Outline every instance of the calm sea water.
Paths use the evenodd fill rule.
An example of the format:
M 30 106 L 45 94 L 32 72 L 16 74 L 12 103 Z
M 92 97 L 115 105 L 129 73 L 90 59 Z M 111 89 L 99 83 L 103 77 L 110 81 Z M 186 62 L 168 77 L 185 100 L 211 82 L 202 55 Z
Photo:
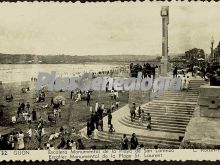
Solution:
M 47 72 L 56 71 L 57 75 L 65 77 L 66 76 L 72 77 L 73 76 L 77 76 L 82 73 L 85 72 L 93 72 L 110 70 L 118 66 L 119 65 L 103 64 L 0 64 L 0 79 L 3 83 L 10 82 L 27 81 L 31 80 L 31 77 L 37 77 L 38 73 L 41 72 Z

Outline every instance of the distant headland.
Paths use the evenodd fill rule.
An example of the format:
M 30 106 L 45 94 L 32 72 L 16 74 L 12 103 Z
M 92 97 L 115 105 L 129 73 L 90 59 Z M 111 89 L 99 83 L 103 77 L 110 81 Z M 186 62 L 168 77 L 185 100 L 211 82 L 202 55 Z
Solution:
M 150 55 L 87 55 L 83 56 L 71 55 L 42 55 L 22 54 L 4 54 L 0 53 L 0 64 L 62 64 L 91 63 L 91 62 L 96 63 L 122 63 L 139 62 L 154 61 L 159 61 L 161 56 L 157 55 L 154 56 Z

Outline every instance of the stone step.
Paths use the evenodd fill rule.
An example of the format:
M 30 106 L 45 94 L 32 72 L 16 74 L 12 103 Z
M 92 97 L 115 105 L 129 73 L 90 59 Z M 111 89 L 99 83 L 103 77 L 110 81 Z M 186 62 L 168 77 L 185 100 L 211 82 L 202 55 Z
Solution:
M 190 119 L 191 118 L 184 118 L 170 117 L 165 116 L 161 115 L 157 115 L 153 114 L 155 115 L 151 115 L 151 120 L 154 121 L 158 121 L 159 122 L 160 121 L 169 122 L 169 121 L 173 123 L 175 122 L 178 123 L 188 123 Z
M 162 93 L 161 96 L 165 96 L 163 95 L 168 96 L 172 96 L 185 97 L 187 96 L 192 97 L 197 97 L 198 96 L 197 92 L 196 94 L 194 93 L 190 94 L 192 93 L 189 94 L 185 93 Z
M 157 97 L 154 99 L 159 99 L 168 100 L 172 100 L 172 99 L 181 101 L 182 100 L 186 101 L 187 100 L 196 100 L 199 98 L 197 97 L 186 97 L 172 96 L 168 96 L 164 95 L 164 96 Z
M 186 115 L 188 116 L 180 116 L 171 114 L 167 115 L 156 113 L 152 113 L 151 117 L 154 118 L 163 118 L 164 120 L 164 118 L 168 119 L 183 120 L 189 120 L 191 116 Z
M 143 108 L 143 110 L 147 112 L 151 112 L 157 114 L 166 114 L 166 115 L 170 114 L 175 116 L 175 115 L 179 116 L 178 115 L 182 116 L 186 116 L 190 115 L 195 111 L 193 110 L 188 110 L 190 111 L 184 110 L 186 111 L 177 110 L 173 110 L 169 109 L 165 110 L 166 109 L 162 109 L 156 108 L 158 109 L 151 107 L 147 108 Z
M 202 79 L 193 79 L 189 81 L 192 82 L 199 82 L 206 83 L 206 81 Z
M 165 108 L 166 107 L 172 109 L 170 108 L 175 109 L 187 109 L 185 108 L 190 109 L 194 109 L 194 106 L 190 105 L 187 105 L 183 106 L 185 105 L 173 104 L 175 105 L 170 104 L 166 104 L 166 105 L 154 102 L 150 103 L 148 104 L 150 105 L 145 105 L 142 107 L 147 107 L 145 108 L 152 106 L 152 107 Z
M 164 96 L 157 97 L 154 99 L 160 98 L 158 99 L 163 98 L 164 100 L 168 99 L 172 99 L 181 100 L 194 99 L 194 100 L 198 98 L 199 97 L 186 97 L 172 96 L 168 96 L 164 95 Z
M 197 92 L 198 94 L 199 90 L 198 92 L 199 88 L 198 90 L 199 86 L 197 89 L 193 88 L 189 88 L 188 90 L 189 94 L 191 92 Z
M 192 81 L 191 79 L 190 83 L 201 84 L 206 84 L 206 82 L 204 81 Z
M 165 141 L 175 143 L 179 143 L 179 139 L 173 138 L 168 138 L 160 136 L 158 137 L 153 136 L 141 135 L 137 135 L 138 138 L 146 140 L 151 140 L 153 139 L 157 141 L 157 140 L 160 141 Z M 116 134 L 116 135 L 121 137 L 125 134 L 121 133 L 117 133 L 117 131 L 112 134 Z M 101 131 L 98 133 L 104 134 L 108 134 L 108 132 L 106 131 Z M 128 134 L 127 134 L 126 134 L 128 138 L 132 136 Z M 184 134 L 179 134 L 179 136 L 184 136 Z
M 191 89 L 199 90 L 197 89 L 203 84 L 190 84 L 190 88 L 191 86 L 190 90 Z
M 189 101 L 193 102 L 197 102 L 198 99 L 188 99 L 174 98 L 168 98 L 164 97 L 166 98 L 161 97 L 159 98 L 154 98 L 157 100 L 165 100 L 163 99 L 174 101 L 183 101 L 188 102 Z
M 173 129 L 166 128 L 154 127 L 153 129 L 153 126 L 151 130 L 154 131 L 166 132 L 175 133 L 183 133 L 181 134 L 185 133 L 185 130 Z M 126 120 L 121 120 L 123 119 L 119 120 L 120 123 L 128 127 L 134 128 L 138 129 L 147 130 L 146 126 L 142 126 L 136 125 L 132 122 L 130 123 Z
M 162 114 L 166 115 L 170 116 L 168 115 L 177 116 L 188 116 L 192 117 L 193 112 L 184 113 L 180 113 L 177 111 L 169 111 L 171 110 L 164 112 L 166 111 L 159 111 L 151 109 L 145 109 L 144 111 L 146 114 L 149 113 L 153 115 L 154 114 Z
M 197 83 L 190 83 L 191 86 L 193 86 L 197 87 L 205 84 Z
M 149 104 L 163 104 L 165 106 L 166 105 L 175 106 L 179 105 L 177 106 L 186 106 L 186 103 L 184 102 L 179 102 L 181 101 L 177 102 L 168 100 L 154 100 Z M 195 103 L 188 102 L 187 105 L 189 106 L 193 106 L 191 105 L 195 106 L 197 104 Z
M 179 125 L 175 126 L 171 125 L 165 125 L 156 123 L 152 123 L 152 130 L 155 131 L 153 130 L 157 131 L 161 130 L 165 132 L 184 133 L 186 128 L 186 125 Z M 130 119 L 126 118 L 121 118 L 119 122 L 123 123 L 125 125 L 124 123 L 129 124 L 130 124 L 131 127 L 133 127 L 146 130 L 147 128 L 146 126 L 140 125 L 138 121 L 137 120 L 132 122 L 131 121 Z
M 190 84 L 195 84 L 198 85 L 196 84 L 200 85 L 207 84 L 205 82 L 195 81 L 190 81 Z
M 158 148 L 179 148 L 180 142 L 177 140 L 173 140 L 164 138 L 156 137 L 152 137 L 136 135 L 138 139 L 139 144 L 150 145 L 152 145 L 152 149 L 154 145 L 158 145 Z M 115 133 L 115 131 L 113 134 L 107 133 L 109 132 L 100 131 L 98 134 L 99 139 L 103 141 L 110 141 L 115 142 L 115 141 L 120 143 L 122 138 L 123 134 L 119 133 Z M 127 135 L 127 137 L 130 141 L 131 136 L 129 135 Z
M 176 105 L 174 106 L 178 105 L 182 106 L 186 104 L 185 102 L 181 101 L 177 101 L 163 100 L 153 100 L 149 103 L 157 104 L 172 105 Z M 195 103 L 190 103 L 189 101 L 189 105 L 195 105 Z
M 165 92 L 164 95 L 169 95 L 173 96 L 171 95 L 180 96 L 195 96 L 195 97 L 199 95 L 196 93 L 197 94 L 193 93 L 177 93 Z
M 144 109 L 148 109 L 150 108 L 164 111 L 166 110 L 170 111 L 169 110 L 184 112 L 188 112 L 189 111 L 193 112 L 195 108 L 196 107 L 188 106 L 186 105 L 185 107 L 176 105 L 176 106 L 167 105 L 157 104 L 150 104 L 152 105 L 146 105 L 141 107 Z
M 192 112 L 195 108 L 190 106 L 186 107 L 188 106 L 182 107 L 183 106 L 178 107 L 178 105 L 174 106 L 172 106 L 166 105 L 168 106 L 164 105 L 155 104 L 152 104 L 148 105 L 142 107 L 144 108 L 153 108 L 165 110 L 165 109 L 172 110 L 187 111 L 191 110 Z
M 166 91 L 163 93 L 168 94 L 173 94 L 186 95 L 186 94 L 197 95 L 195 93 L 191 93 L 180 91 L 182 92 L 170 91 Z
M 198 95 L 193 95 L 195 96 L 190 95 L 186 95 L 174 94 L 164 94 L 160 96 L 165 97 L 179 98 L 184 98 L 182 99 L 187 98 L 194 98 L 192 99 L 197 98 L 198 98 Z
M 167 124 L 176 124 L 186 126 L 188 125 L 188 121 L 176 121 L 170 120 L 156 119 L 152 119 L 151 121 L 156 123 Z
M 151 114 L 156 113 L 162 113 L 163 114 L 164 113 L 171 114 L 186 115 L 191 115 L 195 112 L 193 110 L 191 111 L 184 111 L 172 110 L 170 109 L 165 111 L 164 109 L 157 109 L 153 108 L 153 109 L 149 107 L 150 108 L 147 108 L 143 109 L 145 113 L 153 113 Z
M 169 126 L 167 127 L 172 127 L 177 128 L 175 127 L 180 128 L 184 128 L 185 129 L 188 123 L 187 122 L 185 123 L 177 123 L 167 122 L 167 123 L 155 121 L 156 120 L 152 120 L 151 122 L 153 126 L 160 126 L 164 127 Z M 130 122 L 131 121 L 130 116 L 126 116 L 122 119 L 124 120 L 128 120 Z M 136 116 L 135 121 L 136 122 L 139 124 L 139 121 Z
M 191 82 L 190 81 L 190 85 L 200 86 L 205 84 L 203 83 Z

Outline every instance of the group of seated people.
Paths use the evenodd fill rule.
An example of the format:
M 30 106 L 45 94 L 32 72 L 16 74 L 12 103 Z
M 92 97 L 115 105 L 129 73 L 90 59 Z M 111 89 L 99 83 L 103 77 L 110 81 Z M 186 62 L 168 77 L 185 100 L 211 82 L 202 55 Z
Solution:
M 40 92 L 38 96 L 36 98 L 36 102 L 42 102 L 43 101 L 44 103 L 45 99 L 46 96 L 44 92 Z

